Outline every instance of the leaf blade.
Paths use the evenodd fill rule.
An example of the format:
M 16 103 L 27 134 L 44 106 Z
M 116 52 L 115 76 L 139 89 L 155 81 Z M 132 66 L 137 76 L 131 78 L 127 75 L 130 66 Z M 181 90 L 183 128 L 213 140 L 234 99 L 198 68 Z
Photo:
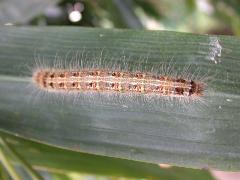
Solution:
M 84 28 L 53 27 L 49 28 L 29 28 L 21 27 L 19 28 L 1 28 L 0 51 L 0 74 L 0 111 L 2 115 L 0 119 L 1 130 L 54 145 L 73 150 L 103 155 L 155 163 L 167 163 L 175 165 L 201 168 L 207 166 L 219 169 L 230 170 L 240 170 L 239 155 L 239 112 L 239 78 L 237 73 L 240 66 L 239 55 L 239 39 L 227 36 L 212 36 L 170 32 L 122 30 L 111 30 Z M 211 103 L 199 111 L 195 111 L 198 106 L 192 108 L 185 112 L 179 111 L 179 107 L 171 109 L 166 108 L 146 109 L 147 105 L 126 108 L 120 104 L 100 105 L 93 107 L 80 104 L 76 105 L 72 103 L 63 104 L 51 103 L 51 99 L 39 99 L 34 103 L 30 100 L 33 89 L 27 89 L 28 81 L 22 78 L 23 66 L 34 66 L 34 52 L 42 53 L 49 61 L 53 61 L 55 56 L 58 52 L 65 56 L 69 51 L 78 51 L 79 47 L 98 57 L 104 48 L 108 53 L 106 61 L 113 61 L 110 57 L 119 57 L 123 52 L 130 56 L 129 63 L 133 63 L 148 57 L 148 65 L 153 66 L 159 63 L 167 63 L 173 57 L 181 68 L 189 64 L 195 64 L 204 71 L 216 69 L 221 72 L 214 76 L 214 82 L 208 84 L 213 91 L 208 97 Z M 88 57 L 89 62 L 94 60 Z M 219 63 L 215 64 L 212 58 Z M 222 47 L 221 52 L 218 45 Z M 30 71 L 28 77 L 32 76 Z

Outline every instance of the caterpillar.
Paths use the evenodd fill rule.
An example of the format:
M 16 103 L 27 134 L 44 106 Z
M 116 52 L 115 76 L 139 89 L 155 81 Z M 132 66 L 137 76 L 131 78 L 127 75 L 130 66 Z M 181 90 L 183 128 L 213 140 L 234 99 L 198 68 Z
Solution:
M 195 97 L 202 96 L 205 88 L 205 83 L 193 80 L 187 80 L 182 78 L 162 75 L 156 75 L 151 73 L 141 72 L 136 72 L 118 71 L 106 69 L 84 69 L 80 70 L 48 69 L 42 69 L 35 72 L 33 76 L 34 81 L 40 89 L 48 91 L 73 92 L 83 92 L 87 91 L 96 92 L 105 92 L 143 94 L 155 94 L 161 96 L 172 96 L 176 97 L 195 96 Z

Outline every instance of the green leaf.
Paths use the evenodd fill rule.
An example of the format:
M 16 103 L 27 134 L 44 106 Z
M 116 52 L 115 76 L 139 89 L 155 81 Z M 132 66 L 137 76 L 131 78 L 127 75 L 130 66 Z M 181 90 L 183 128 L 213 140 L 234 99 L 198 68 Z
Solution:
M 13 178 L 14 179 L 20 179 L 18 180 L 22 179 L 16 176 L 18 176 L 18 173 L 15 173 L 14 170 L 16 168 L 11 167 L 11 162 L 7 162 L 6 160 L 8 160 L 5 158 L 12 156 L 18 163 L 22 165 L 22 166 L 26 172 L 24 173 L 28 174 L 31 179 L 36 180 L 40 180 L 42 179 L 40 175 L 34 171 L 28 163 L 16 152 L 15 151 L 11 146 L 9 146 L 8 142 L 2 137 L 0 137 L 0 143 L 2 147 L 1 154 L 1 158 L 0 159 L 6 159 L 4 164 L 7 164 L 8 166 L 5 165 L 5 167 L 9 167 L 9 170 L 8 170 Z M 10 155 L 5 155 L 8 154 Z M 4 152 L 6 153 L 3 153 Z
M 30 163 L 35 170 L 40 170 L 45 171 L 51 174 L 56 174 L 60 176 L 64 175 L 68 177 L 72 174 L 90 176 L 88 175 L 96 176 L 117 177 L 134 178 L 138 179 L 142 178 L 146 179 L 150 177 L 153 179 L 172 179 L 176 180 L 185 179 L 193 179 L 200 180 L 202 179 L 209 180 L 213 179 L 210 174 L 207 170 L 201 170 L 173 167 L 166 169 L 161 168 L 157 165 L 114 158 L 93 155 L 65 150 L 41 144 L 15 137 L 5 133 L 0 133 L 0 135 L 4 137 L 10 146 L 19 154 L 29 163 Z
M 208 167 L 226 170 L 240 170 L 240 132 L 239 110 L 240 90 L 239 76 L 240 60 L 240 40 L 234 37 L 226 36 L 214 36 L 158 31 L 113 30 L 84 28 L 62 27 L 5 27 L 0 29 L 0 130 L 6 132 L 47 144 L 77 151 L 154 163 L 166 163 L 174 165 L 199 168 Z M 96 58 L 101 58 L 109 64 L 118 63 L 126 57 L 127 64 L 132 68 L 136 62 L 146 62 L 147 70 L 162 63 L 168 66 L 175 64 L 172 71 L 184 71 L 184 67 L 191 65 L 191 73 L 199 73 L 200 77 L 211 76 L 211 81 L 207 81 L 207 90 L 203 99 L 205 104 L 198 102 L 180 102 L 175 99 L 139 99 L 135 102 L 131 96 L 106 99 L 100 99 L 90 95 L 78 97 L 62 99 L 61 95 L 57 96 L 37 92 L 36 88 L 31 88 L 31 71 L 25 67 L 32 68 L 36 66 L 34 59 L 38 55 L 49 63 L 54 61 L 56 54 L 65 58 L 67 65 L 77 50 L 86 62 L 96 62 Z

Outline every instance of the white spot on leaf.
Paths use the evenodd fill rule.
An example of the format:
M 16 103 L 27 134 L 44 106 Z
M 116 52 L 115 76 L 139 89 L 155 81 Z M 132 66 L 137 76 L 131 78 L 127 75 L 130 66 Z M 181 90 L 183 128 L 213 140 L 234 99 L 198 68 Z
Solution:
M 214 62 L 216 64 L 221 62 L 222 61 L 218 58 L 221 57 L 222 47 L 219 42 L 219 39 L 215 36 L 211 36 L 213 37 L 209 37 L 210 42 L 209 43 L 209 56 L 210 60 Z

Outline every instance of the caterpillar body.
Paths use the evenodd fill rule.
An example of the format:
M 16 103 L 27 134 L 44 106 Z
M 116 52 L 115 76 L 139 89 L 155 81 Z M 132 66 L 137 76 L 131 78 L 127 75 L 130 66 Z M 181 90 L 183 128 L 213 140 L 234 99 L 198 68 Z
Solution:
M 162 75 L 158 75 L 150 73 L 142 72 L 133 72 L 121 71 L 105 69 L 84 69 L 80 70 L 48 69 L 41 69 L 33 73 L 33 79 L 34 81 L 40 89 L 48 91 L 63 92 L 85 92 L 89 91 L 94 92 L 104 93 L 109 92 L 119 93 L 148 94 L 154 94 L 160 96 L 185 97 L 200 97 L 204 94 L 205 84 L 202 82 L 194 80 L 189 80 L 177 77 L 168 76 Z

